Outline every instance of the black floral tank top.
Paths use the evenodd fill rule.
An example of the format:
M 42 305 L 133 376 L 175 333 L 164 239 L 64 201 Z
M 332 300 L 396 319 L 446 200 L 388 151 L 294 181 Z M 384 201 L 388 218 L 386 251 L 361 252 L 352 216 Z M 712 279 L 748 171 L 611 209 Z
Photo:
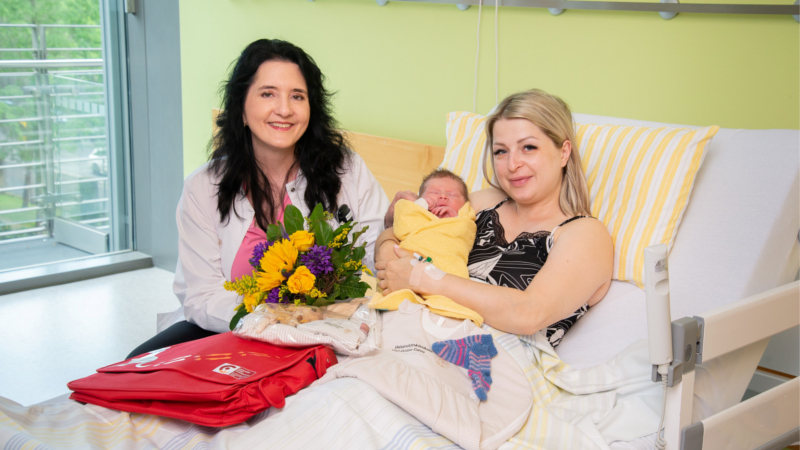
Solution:
M 552 233 L 547 231 L 523 232 L 510 243 L 506 241 L 504 229 L 499 220 L 497 209 L 509 199 L 507 198 L 493 208 L 481 211 L 477 216 L 477 231 L 474 245 L 469 255 L 468 266 L 470 277 L 493 285 L 525 290 L 545 263 L 552 245 Z M 566 333 L 589 309 L 588 303 L 584 303 L 575 313 L 547 327 L 545 335 L 552 346 L 556 347 Z M 574 220 L 589 216 L 575 216 L 561 223 L 557 228 Z

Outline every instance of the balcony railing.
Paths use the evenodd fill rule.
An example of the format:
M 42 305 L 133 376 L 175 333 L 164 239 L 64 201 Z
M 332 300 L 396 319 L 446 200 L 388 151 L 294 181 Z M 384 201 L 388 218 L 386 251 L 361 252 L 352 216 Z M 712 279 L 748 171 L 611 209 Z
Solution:
M 63 58 L 72 54 L 103 51 L 100 47 L 47 47 L 47 30 L 54 28 L 93 28 L 100 32 L 100 25 L 16 25 L 0 24 L 0 34 L 13 28 L 28 28 L 31 32 L 31 46 L 23 48 L 0 48 L 0 162 L 0 244 L 53 236 L 53 224 L 56 217 L 66 218 L 103 230 L 108 228 L 110 219 L 108 146 L 106 132 L 106 113 L 102 58 Z M 59 58 L 47 58 L 56 51 Z

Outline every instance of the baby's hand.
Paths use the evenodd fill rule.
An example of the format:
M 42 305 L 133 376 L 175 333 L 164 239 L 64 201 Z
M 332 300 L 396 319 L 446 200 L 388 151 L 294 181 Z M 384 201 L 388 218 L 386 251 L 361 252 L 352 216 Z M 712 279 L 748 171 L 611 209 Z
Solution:
M 448 218 L 457 217 L 457 213 L 454 209 L 447 206 L 438 206 L 429 211 L 440 218 Z

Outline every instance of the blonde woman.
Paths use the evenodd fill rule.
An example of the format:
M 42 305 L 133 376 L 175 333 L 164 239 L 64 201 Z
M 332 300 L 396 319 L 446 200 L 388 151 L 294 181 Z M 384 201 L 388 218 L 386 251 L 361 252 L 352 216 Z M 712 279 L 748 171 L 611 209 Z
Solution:
M 405 288 L 411 289 L 420 294 L 441 294 L 479 313 L 491 327 L 514 334 L 533 334 L 544 329 L 551 345 L 556 346 L 567 331 L 592 306 L 601 300 L 609 288 L 612 274 L 613 250 L 611 238 L 604 224 L 590 216 L 588 191 L 575 141 L 571 112 L 565 102 L 540 90 L 531 90 L 508 96 L 486 122 L 487 142 L 484 164 L 492 164 L 497 181 L 489 180 L 493 187 L 470 194 L 470 200 L 478 214 L 476 240 L 469 258 L 470 279 L 438 274 L 435 268 L 418 271 L 412 285 L 412 257 L 394 245 L 391 229 L 384 231 L 376 242 L 376 264 L 379 287 L 386 293 Z

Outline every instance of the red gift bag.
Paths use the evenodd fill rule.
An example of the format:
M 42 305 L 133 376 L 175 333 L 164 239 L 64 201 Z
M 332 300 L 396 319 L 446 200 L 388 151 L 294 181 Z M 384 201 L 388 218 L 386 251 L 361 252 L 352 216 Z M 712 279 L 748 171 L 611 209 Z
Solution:
M 323 375 L 337 360 L 332 350 L 323 346 L 298 349 L 273 346 L 266 343 L 241 339 L 229 332 L 153 351 L 122 362 L 98 369 L 98 373 L 69 383 L 68 387 L 72 390 L 71 399 L 123 411 L 153 414 L 185 420 L 201 425 L 218 427 L 239 423 L 272 406 L 283 408 L 285 397 L 294 394 Z

